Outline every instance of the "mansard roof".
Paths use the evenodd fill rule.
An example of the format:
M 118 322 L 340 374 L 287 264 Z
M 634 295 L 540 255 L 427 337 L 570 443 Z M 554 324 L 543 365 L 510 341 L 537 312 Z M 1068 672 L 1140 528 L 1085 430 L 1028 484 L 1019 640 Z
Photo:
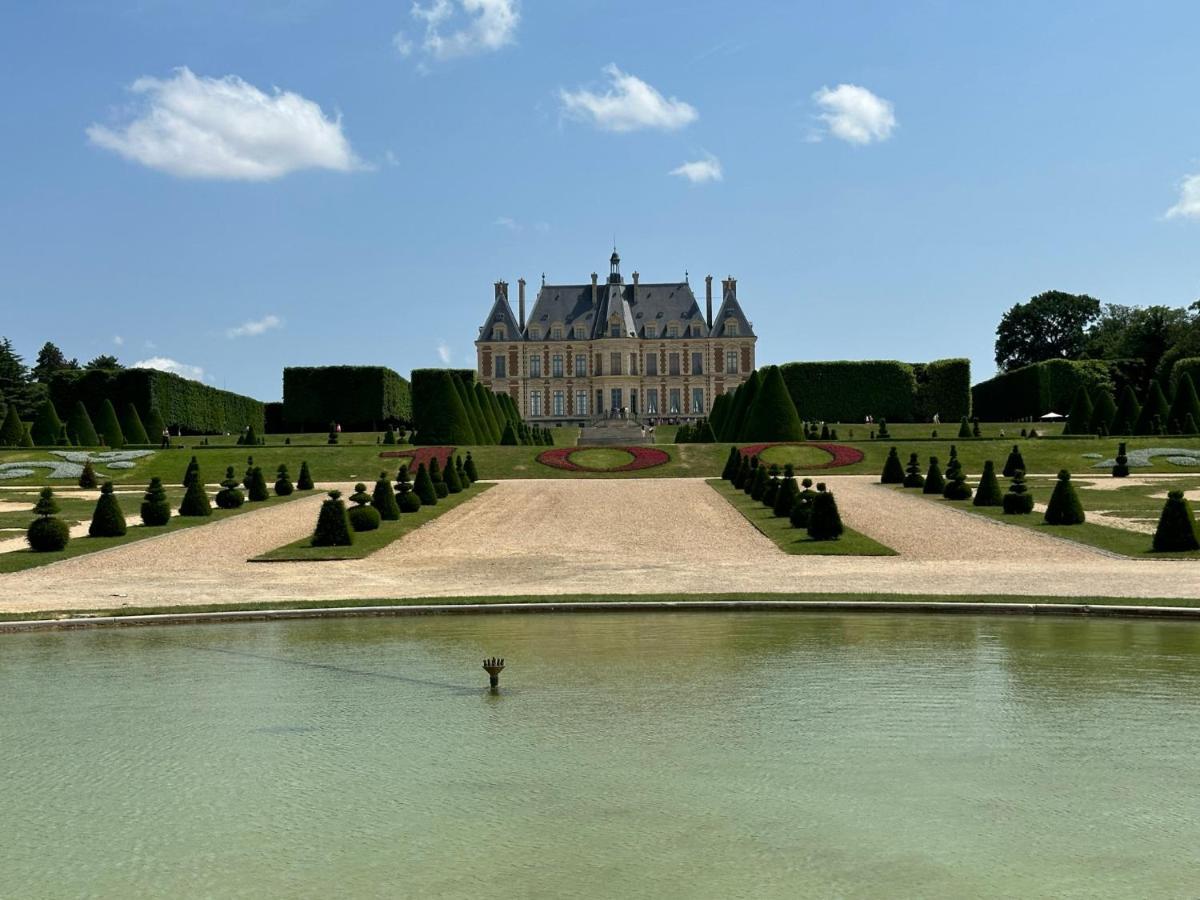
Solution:
M 694 321 L 700 323 L 702 336 L 708 336 L 708 329 L 702 313 L 688 282 L 666 283 L 641 283 L 637 285 L 620 283 L 601 283 L 596 286 L 597 304 L 592 306 L 592 284 L 572 285 L 543 285 L 537 295 L 526 326 L 540 326 L 544 339 L 554 323 L 561 323 L 564 327 L 564 337 L 570 337 L 574 325 L 581 323 L 586 326 L 588 338 L 606 337 L 608 330 L 608 323 L 614 312 L 622 320 L 624 333 L 644 337 L 646 323 L 656 323 L 657 336 L 663 336 L 667 322 L 679 321 L 685 332 Z
M 722 336 L 725 321 L 732 318 L 738 322 L 738 336 L 755 336 L 751 324 L 745 315 L 736 297 L 736 290 L 726 287 L 724 291 L 724 297 L 718 312 L 714 314 L 712 332 L 713 336 Z
M 504 324 L 506 329 L 506 340 L 521 340 L 521 335 L 517 320 L 508 303 L 507 298 L 503 293 L 497 292 L 497 296 L 486 320 L 480 330 L 479 340 L 490 340 L 493 326 L 500 323 Z

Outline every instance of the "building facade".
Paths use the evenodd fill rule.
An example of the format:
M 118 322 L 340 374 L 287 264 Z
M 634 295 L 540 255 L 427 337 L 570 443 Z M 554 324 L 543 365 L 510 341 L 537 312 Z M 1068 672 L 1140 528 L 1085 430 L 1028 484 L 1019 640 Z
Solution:
M 703 314 L 688 282 L 643 284 L 635 271 L 627 285 L 620 272 L 620 257 L 614 249 L 607 282 L 601 283 L 593 272 L 590 284 L 552 285 L 543 282 L 526 319 L 525 280 L 518 280 L 518 310 L 515 316 L 509 303 L 507 282 L 496 281 L 493 306 L 476 339 L 478 377 L 487 389 L 510 393 L 526 420 L 549 424 L 579 423 L 620 413 L 644 421 L 694 421 L 706 416 L 715 397 L 738 386 L 754 370 L 756 336 L 738 301 L 734 277 L 723 279 L 721 304 L 714 316 L 711 276 L 706 277 L 706 306 Z

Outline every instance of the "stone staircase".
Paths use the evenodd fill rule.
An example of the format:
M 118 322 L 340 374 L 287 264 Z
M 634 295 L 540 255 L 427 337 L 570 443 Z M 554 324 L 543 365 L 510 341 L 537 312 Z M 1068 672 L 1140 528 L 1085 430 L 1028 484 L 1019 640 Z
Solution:
M 635 420 L 605 419 L 597 419 L 590 422 L 582 428 L 578 442 L 578 446 L 633 445 L 643 443 L 641 424 Z

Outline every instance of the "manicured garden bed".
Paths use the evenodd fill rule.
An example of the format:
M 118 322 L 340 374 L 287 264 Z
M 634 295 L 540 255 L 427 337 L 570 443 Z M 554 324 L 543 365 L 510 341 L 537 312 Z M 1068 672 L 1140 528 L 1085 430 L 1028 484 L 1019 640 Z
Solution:
M 863 461 L 865 454 L 857 448 L 842 444 L 831 443 L 797 442 L 795 443 L 767 443 L 742 446 L 738 449 L 742 456 L 758 457 L 761 462 L 783 466 L 791 463 L 797 470 L 827 469 L 854 465 Z
M 599 473 L 637 471 L 657 467 L 670 462 L 671 458 L 666 451 L 651 447 L 632 446 L 626 447 L 560 448 L 545 451 L 538 455 L 537 461 L 544 465 L 569 471 Z

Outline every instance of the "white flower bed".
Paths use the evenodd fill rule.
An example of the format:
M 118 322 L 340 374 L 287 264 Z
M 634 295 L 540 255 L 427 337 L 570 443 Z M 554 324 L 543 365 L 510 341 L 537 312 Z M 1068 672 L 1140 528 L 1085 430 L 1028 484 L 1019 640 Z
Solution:
M 1127 452 L 1128 465 L 1132 468 L 1139 467 L 1149 467 L 1153 465 L 1151 458 L 1165 456 L 1168 463 L 1178 466 L 1200 466 L 1200 450 L 1188 448 L 1168 448 L 1152 447 L 1132 450 Z M 1116 464 L 1116 459 L 1105 459 L 1094 464 L 1092 468 L 1113 468 Z
M 83 463 L 90 461 L 95 466 L 111 469 L 129 469 L 134 467 L 134 460 L 152 455 L 155 451 L 147 450 L 93 452 L 85 451 L 49 451 L 53 455 L 61 458 L 57 460 L 33 460 L 0 464 L 0 481 L 33 476 L 43 469 L 49 470 L 44 476 L 46 480 L 77 479 L 83 474 Z

